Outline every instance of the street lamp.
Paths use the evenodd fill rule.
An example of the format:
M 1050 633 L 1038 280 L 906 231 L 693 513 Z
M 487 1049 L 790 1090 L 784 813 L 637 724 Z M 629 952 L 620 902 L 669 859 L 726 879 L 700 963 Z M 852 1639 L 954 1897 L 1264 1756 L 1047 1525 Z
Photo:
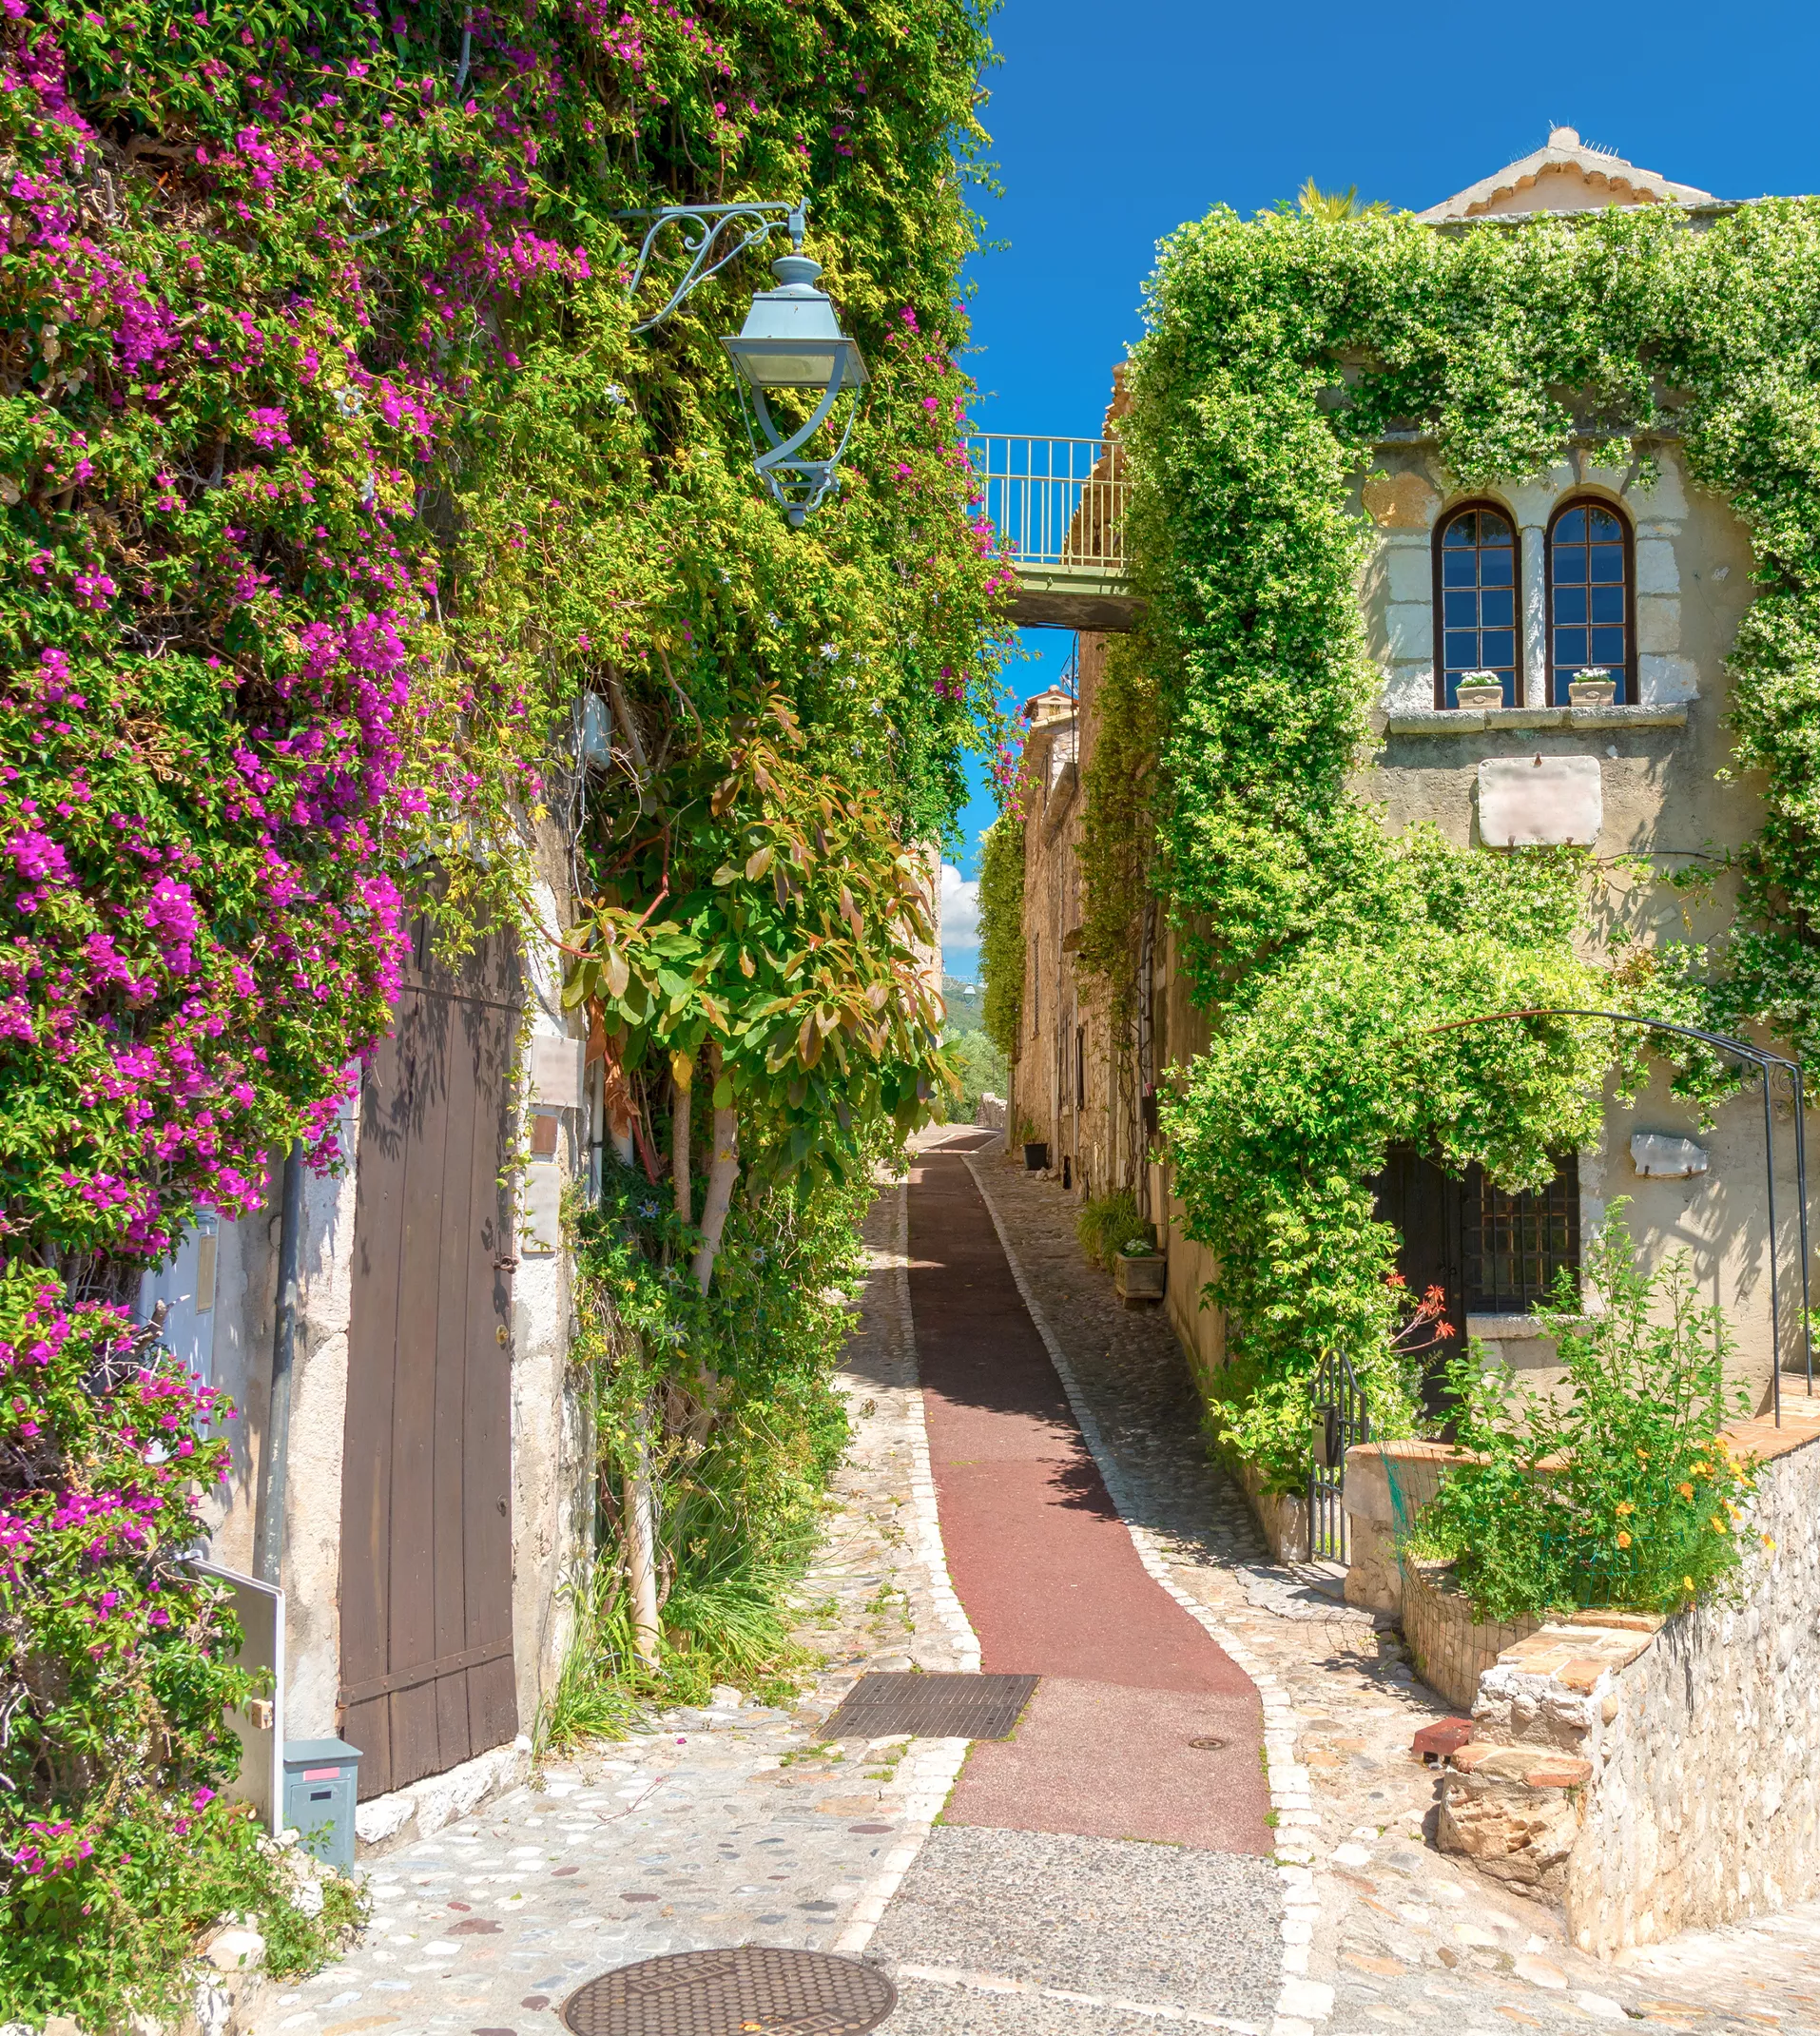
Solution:
M 769 446 L 764 453 L 752 442 L 757 471 L 794 526 L 799 528 L 829 494 L 858 410 L 857 392 L 869 378 L 858 343 L 842 333 L 830 297 L 815 286 L 822 265 L 802 254 L 800 233 L 792 232 L 798 251 L 772 263 L 779 287 L 756 294 L 740 335 L 721 339 L 739 375 L 742 405 L 750 436 L 753 412 Z M 808 419 L 785 438 L 771 418 L 767 393 L 781 389 L 820 391 L 820 398 Z M 842 390 L 854 391 L 856 398 L 832 456 L 822 460 L 797 456 L 828 417 Z
M 635 293 L 664 228 L 675 227 L 690 262 L 660 310 L 632 328 L 640 334 L 653 330 L 674 313 L 697 286 L 768 236 L 784 211 L 794 251 L 772 263 L 779 287 L 756 294 L 740 334 L 721 339 L 738 374 L 741 402 L 757 471 L 793 526 L 800 527 L 829 494 L 858 411 L 857 392 L 869 378 L 858 343 L 842 333 L 830 297 L 815 286 L 822 265 L 802 254 L 805 207 L 774 201 L 750 201 L 729 205 L 668 207 L 658 212 L 615 215 L 651 221 L 630 280 Z M 782 388 L 820 392 L 809 418 L 787 436 L 775 426 L 767 395 Z M 797 456 L 827 419 L 843 390 L 856 396 L 832 456 L 820 460 Z M 761 453 L 753 427 L 754 415 L 768 446 Z

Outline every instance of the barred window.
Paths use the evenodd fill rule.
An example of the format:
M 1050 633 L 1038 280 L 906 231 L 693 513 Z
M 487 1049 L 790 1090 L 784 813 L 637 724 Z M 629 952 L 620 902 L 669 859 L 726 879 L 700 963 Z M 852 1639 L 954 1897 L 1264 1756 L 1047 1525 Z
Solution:
M 1437 630 L 1437 706 L 1455 708 L 1460 679 L 1464 672 L 1490 670 L 1501 681 L 1505 706 L 1520 705 L 1520 636 L 1516 610 L 1518 571 L 1515 533 L 1507 515 L 1494 508 L 1477 504 L 1455 511 L 1439 528 L 1435 548 Z
M 1621 515 L 1601 504 L 1581 501 L 1562 508 L 1550 525 L 1548 587 L 1551 699 L 1555 705 L 1568 704 L 1568 686 L 1581 669 L 1608 670 L 1616 683 L 1615 701 L 1621 705 L 1635 700 L 1631 533 Z
M 1464 1234 L 1465 1304 L 1468 1313 L 1524 1313 L 1551 1294 L 1559 1270 L 1577 1276 L 1579 1260 L 1579 1205 L 1578 1161 L 1572 1154 L 1558 1158 L 1555 1177 L 1540 1190 L 1512 1194 L 1497 1187 L 1477 1163 L 1469 1169 L 1465 1188 Z

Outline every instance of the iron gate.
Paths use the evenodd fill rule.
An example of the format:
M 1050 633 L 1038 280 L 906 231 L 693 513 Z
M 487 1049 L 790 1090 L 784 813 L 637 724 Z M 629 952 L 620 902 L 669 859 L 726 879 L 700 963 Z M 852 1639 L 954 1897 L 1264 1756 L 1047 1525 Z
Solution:
M 1310 1559 L 1349 1563 L 1349 1528 L 1344 1503 L 1346 1455 L 1351 1445 L 1370 1439 L 1365 1399 L 1343 1352 L 1322 1358 L 1314 1375 L 1311 1398 L 1311 1460 L 1308 1504 Z

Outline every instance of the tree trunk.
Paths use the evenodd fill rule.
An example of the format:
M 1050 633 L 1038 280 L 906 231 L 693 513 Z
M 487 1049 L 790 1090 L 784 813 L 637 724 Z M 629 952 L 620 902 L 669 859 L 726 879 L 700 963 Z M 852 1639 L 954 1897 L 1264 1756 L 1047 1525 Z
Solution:
M 692 1221 L 692 1201 L 690 1171 L 691 1100 L 689 1089 L 677 1082 L 672 1093 L 672 1166 L 676 1211 L 684 1224 Z
M 690 1267 L 700 1291 L 707 1294 L 739 1170 L 737 1112 L 731 1105 L 714 1108 L 712 1119 L 712 1154 L 702 1218 L 703 1240 Z M 716 1049 L 711 1061 L 717 1080 L 720 1073 L 720 1056 Z
M 632 1460 L 624 1480 L 624 1509 L 629 1578 L 632 1602 L 634 1646 L 639 1658 L 649 1665 L 656 1662 L 660 1638 L 653 1499 L 650 1472 L 648 1408 L 641 1407 L 633 1426 Z

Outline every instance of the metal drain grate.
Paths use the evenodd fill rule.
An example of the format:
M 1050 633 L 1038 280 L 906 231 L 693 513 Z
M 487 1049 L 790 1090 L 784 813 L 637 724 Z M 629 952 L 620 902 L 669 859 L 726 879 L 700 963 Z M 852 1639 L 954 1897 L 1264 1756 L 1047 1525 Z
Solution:
M 823 1729 L 827 1739 L 853 1736 L 881 1737 L 906 1733 L 917 1736 L 999 1739 L 1010 1737 L 1039 1678 L 1033 1675 L 928 1674 L 903 1672 L 864 1674 Z
M 661 1956 L 621 1968 L 586 1984 L 565 2004 L 562 2020 L 574 2036 L 843 2036 L 875 2028 L 896 2007 L 896 1989 L 882 1972 L 863 1963 L 819 1952 L 750 1946 Z

